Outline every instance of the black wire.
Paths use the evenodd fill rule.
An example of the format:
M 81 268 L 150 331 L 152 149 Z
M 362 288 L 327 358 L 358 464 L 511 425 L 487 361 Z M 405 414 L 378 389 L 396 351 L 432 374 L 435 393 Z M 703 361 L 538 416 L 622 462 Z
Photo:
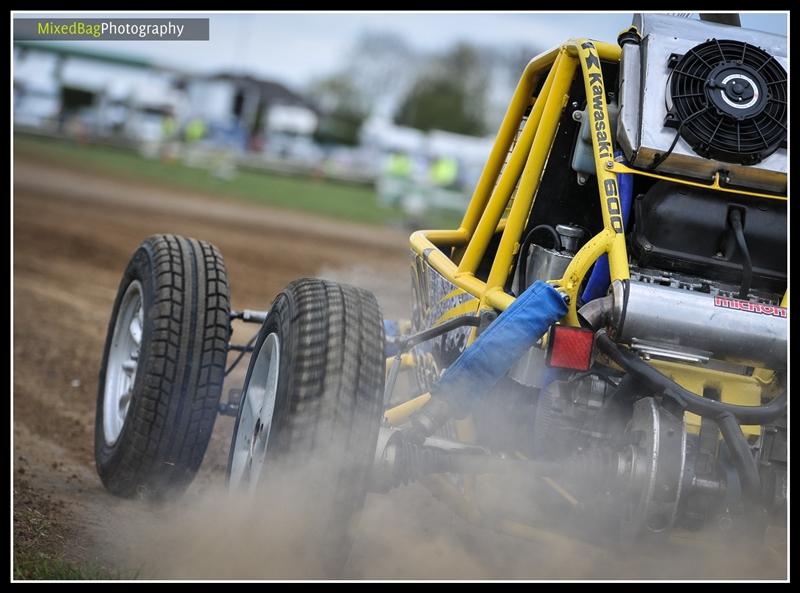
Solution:
M 256 340 L 258 336 L 259 332 L 256 332 L 247 343 L 245 346 L 245 349 L 242 350 L 237 357 L 226 370 L 224 374 L 226 376 L 235 368 L 244 356 L 245 354 L 249 352 L 249 348 L 253 345 Z
M 737 209 L 732 209 L 729 218 L 734 231 L 736 241 L 738 246 L 742 253 L 744 259 L 742 277 L 742 283 L 739 295 L 740 299 L 744 300 L 748 299 L 750 289 L 752 282 L 752 261 L 743 231 L 741 212 Z
M 677 143 L 681 136 L 684 125 L 708 109 L 707 107 L 692 114 L 682 121 L 678 127 L 674 138 L 668 150 L 656 157 L 648 168 L 648 170 L 653 171 L 658 167 L 670 156 L 677 144 Z
M 653 171 L 672 153 L 676 145 L 683 127 L 683 121 L 676 130 L 676 134 L 670 147 L 666 152 L 655 157 L 654 160 L 648 168 L 648 170 Z M 670 71 L 665 87 L 670 88 L 671 80 L 674 73 L 674 69 Z
M 661 154 L 656 157 L 648 168 L 651 172 L 655 170 L 670 156 L 674 149 L 680 137 L 681 132 L 683 128 L 684 122 L 682 122 L 677 129 L 674 139 L 668 150 Z
M 544 224 L 540 224 L 533 228 L 528 234 L 530 236 L 535 232 L 539 230 L 547 230 L 551 235 L 553 239 L 554 243 L 553 248 L 558 251 L 562 251 L 563 247 L 560 236 L 554 227 L 550 225 Z
M 524 291 L 527 287 L 527 259 L 529 250 L 532 243 L 533 235 L 540 230 L 545 230 L 549 231 L 553 238 L 554 244 L 553 248 L 560 252 L 563 250 L 561 239 L 554 227 L 546 224 L 541 224 L 536 226 L 530 231 L 527 234 L 523 240 L 517 260 L 517 267 L 521 264 L 520 271 L 520 279 L 518 293 Z

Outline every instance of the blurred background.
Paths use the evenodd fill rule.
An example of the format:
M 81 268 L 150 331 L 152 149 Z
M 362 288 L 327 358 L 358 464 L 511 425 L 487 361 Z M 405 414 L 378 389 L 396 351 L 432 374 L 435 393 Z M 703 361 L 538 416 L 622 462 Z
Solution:
M 180 14 L 210 18 L 210 41 L 139 41 L 15 42 L 13 56 L 14 130 L 22 144 L 47 138 L 49 150 L 57 151 L 56 139 L 87 147 L 83 159 L 104 159 L 106 167 L 132 167 L 140 177 L 164 176 L 175 182 L 199 183 L 196 170 L 208 172 L 211 184 L 228 183 L 226 191 L 291 207 L 315 210 L 368 222 L 381 221 L 405 226 L 450 224 L 457 222 L 475 184 L 520 73 L 530 58 L 572 36 L 584 36 L 615 43 L 617 33 L 631 23 L 631 13 L 421 14 L 401 13 L 265 14 Z M 742 26 L 786 35 L 786 14 L 744 14 Z M 270 187 L 276 174 L 308 181 L 287 197 Z M 357 198 L 331 205 L 325 184 L 348 184 Z

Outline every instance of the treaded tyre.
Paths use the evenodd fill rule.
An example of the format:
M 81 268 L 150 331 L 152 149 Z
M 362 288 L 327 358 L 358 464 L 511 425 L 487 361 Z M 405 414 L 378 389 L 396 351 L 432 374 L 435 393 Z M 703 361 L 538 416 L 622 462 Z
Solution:
M 134 253 L 121 280 L 108 329 L 99 380 L 95 427 L 95 456 L 97 469 L 104 486 L 115 495 L 156 500 L 181 494 L 193 479 L 201 463 L 212 433 L 223 383 L 230 331 L 229 287 L 223 258 L 217 248 L 206 242 L 175 235 L 155 235 L 145 240 Z
M 303 517 L 304 545 L 314 546 L 327 571 L 338 572 L 349 554 L 349 528 L 364 502 L 383 411 L 382 403 L 385 374 L 383 320 L 376 298 L 366 290 L 319 279 L 299 279 L 291 283 L 275 299 L 257 339 L 244 384 L 232 440 L 228 466 L 229 487 L 235 492 L 242 492 L 260 504 L 291 506 Z

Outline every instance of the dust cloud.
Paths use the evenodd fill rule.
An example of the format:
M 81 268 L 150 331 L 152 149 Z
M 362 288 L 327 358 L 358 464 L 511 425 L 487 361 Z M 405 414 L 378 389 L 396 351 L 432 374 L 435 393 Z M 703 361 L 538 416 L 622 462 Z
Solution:
M 572 503 L 548 508 L 548 524 L 566 527 L 561 532 L 528 530 L 529 539 L 468 522 L 417 481 L 386 492 L 367 494 L 363 508 L 343 532 L 332 526 L 323 492 L 332 484 L 319 482 L 320 469 L 348 453 L 328 451 L 325 459 L 286 462 L 268 467 L 268 483 L 252 498 L 245 494 L 228 492 L 223 471 L 230 441 L 230 420 L 218 419 L 216 434 L 198 480 L 181 499 L 156 508 L 138 500 L 139 512 L 114 514 L 107 521 L 107 554 L 119 565 L 137 571 L 139 579 L 279 580 L 286 579 L 446 580 L 721 579 L 786 579 L 786 544 L 775 546 L 760 545 L 751 540 L 721 542 L 716 534 L 700 532 L 675 543 L 643 542 L 625 546 L 610 538 L 582 533 L 583 517 Z M 529 480 L 482 475 L 475 480 L 479 508 L 489 517 L 503 512 L 522 517 L 536 507 L 543 485 L 531 488 Z M 409 291 L 407 278 L 386 278 L 371 267 L 325 268 L 317 276 L 366 288 L 376 293 L 387 318 L 408 317 Z M 777 541 L 787 541 L 779 529 Z
M 192 489 L 180 500 L 156 508 L 138 500 L 145 509 L 134 518 L 110 517 L 109 528 L 114 533 L 116 565 L 137 571 L 139 579 L 281 580 L 349 579 L 502 580 L 525 579 L 782 579 L 786 577 L 786 549 L 768 548 L 751 540 L 704 542 L 702 532 L 677 543 L 640 542 L 627 546 L 607 540 L 593 542 L 582 533 L 531 532 L 532 541 L 469 523 L 416 482 L 384 493 L 368 493 L 363 509 L 346 531 L 339 532 L 332 524 L 322 485 L 314 476 L 320 473 L 312 464 L 287 463 L 270 469 L 267 483 L 254 497 L 228 492 L 221 475 L 215 484 Z M 536 500 L 525 500 L 524 489 L 510 490 L 503 482 L 489 476 L 479 476 L 487 487 L 479 488 L 481 509 L 536 507 Z M 563 509 L 564 516 L 555 520 L 574 525 L 576 518 Z M 330 456 L 321 464 L 337 463 Z

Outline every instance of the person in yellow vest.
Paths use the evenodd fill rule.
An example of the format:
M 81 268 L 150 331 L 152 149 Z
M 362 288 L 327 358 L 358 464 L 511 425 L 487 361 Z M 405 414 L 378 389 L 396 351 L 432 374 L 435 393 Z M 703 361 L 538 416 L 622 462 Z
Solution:
M 168 142 L 172 140 L 175 134 L 176 130 L 176 124 L 175 117 L 171 113 L 167 113 L 162 120 L 162 137 L 163 141 Z
M 406 153 L 400 152 L 394 152 L 389 155 L 385 162 L 383 172 L 378 181 L 377 187 L 380 202 L 385 206 L 390 207 L 395 207 L 401 202 L 410 189 L 412 182 L 412 162 L 410 158 Z
M 429 174 L 429 179 L 434 186 L 444 189 L 455 187 L 458 177 L 458 164 L 455 158 L 444 156 L 439 156 L 432 164 Z
M 395 152 L 391 154 L 387 162 L 386 170 L 386 174 L 398 178 L 403 178 L 407 179 L 411 176 L 412 168 L 411 160 L 406 153 Z
M 195 117 L 186 124 L 185 131 L 185 138 L 187 142 L 192 143 L 199 141 L 206 135 L 206 129 L 205 124 L 201 118 Z
M 175 117 L 172 112 L 167 112 L 162 120 L 161 131 L 161 140 L 159 150 L 162 160 L 169 161 L 174 160 L 176 156 L 177 148 L 176 144 L 177 140 L 177 125 Z

